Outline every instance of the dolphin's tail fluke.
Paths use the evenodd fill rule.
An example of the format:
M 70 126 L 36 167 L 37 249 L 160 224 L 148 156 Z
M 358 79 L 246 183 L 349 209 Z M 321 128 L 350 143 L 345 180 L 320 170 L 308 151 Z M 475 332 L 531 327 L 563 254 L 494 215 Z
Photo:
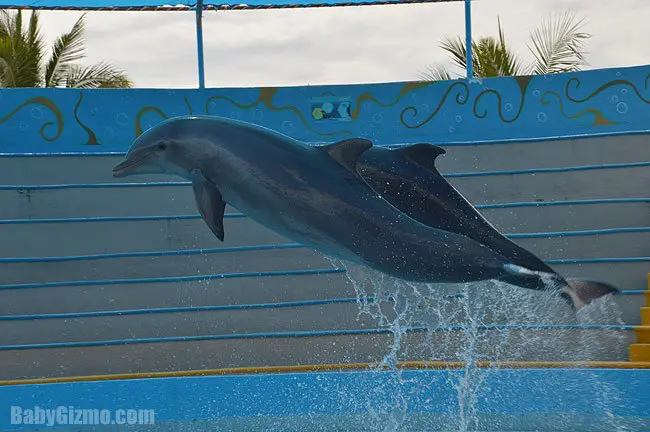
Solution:
M 614 294 L 620 291 L 612 285 L 602 282 L 577 279 L 565 279 L 561 276 L 555 273 L 548 273 L 529 270 L 523 267 L 511 264 L 507 264 L 503 266 L 508 275 L 502 278 L 503 282 L 511 283 L 526 288 L 539 290 L 542 289 L 554 289 L 559 291 L 561 296 L 570 304 L 573 309 L 578 310 L 592 302 L 594 300 L 609 294 Z
M 579 309 L 587 305 L 596 299 L 611 294 L 615 294 L 619 292 L 619 289 L 610 284 L 602 282 L 576 279 L 566 279 L 568 286 L 562 288 L 562 296 L 567 299 L 575 309 Z

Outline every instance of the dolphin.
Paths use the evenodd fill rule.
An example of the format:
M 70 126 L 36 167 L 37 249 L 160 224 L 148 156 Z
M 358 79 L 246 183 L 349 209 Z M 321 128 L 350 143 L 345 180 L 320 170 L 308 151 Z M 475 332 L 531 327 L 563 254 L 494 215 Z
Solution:
M 561 288 L 561 295 L 572 305 L 579 308 L 602 296 L 619 292 L 617 288 L 607 283 L 577 279 L 566 279 L 531 252 L 506 237 L 500 232 L 456 189 L 437 171 L 436 162 L 438 157 L 447 154 L 444 148 L 428 143 L 412 144 L 401 150 L 391 149 L 384 147 L 372 147 L 362 154 L 357 164 L 357 170 L 368 184 L 386 200 L 411 217 L 428 226 L 466 236 L 488 247 L 507 259 L 513 264 L 532 272 L 537 272 L 542 278 L 532 278 L 519 274 L 504 275 L 500 280 L 526 288 L 540 290 L 547 289 L 546 284 L 549 280 Z
M 224 241 L 223 213 L 227 203 L 257 222 L 285 237 L 327 255 L 368 266 L 386 274 L 409 281 L 435 283 L 463 283 L 494 279 L 516 280 L 525 287 L 541 277 L 539 272 L 526 269 L 480 242 L 465 235 L 427 225 L 410 216 L 381 196 L 357 169 L 359 158 L 373 146 L 370 141 L 359 138 L 346 139 L 332 144 L 313 146 L 266 128 L 240 121 L 213 116 L 182 116 L 163 121 L 136 138 L 123 161 L 113 168 L 113 176 L 122 177 L 130 175 L 163 173 L 176 175 L 191 181 L 197 206 L 204 221 L 219 240 Z M 396 152 L 407 154 L 419 148 L 407 147 Z

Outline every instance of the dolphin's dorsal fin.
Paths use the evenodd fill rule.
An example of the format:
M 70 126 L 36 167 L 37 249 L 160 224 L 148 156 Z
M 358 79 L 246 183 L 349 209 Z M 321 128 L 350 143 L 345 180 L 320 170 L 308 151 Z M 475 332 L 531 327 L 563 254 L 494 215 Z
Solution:
M 223 221 L 225 208 L 226 204 L 223 200 L 220 192 L 214 184 L 205 178 L 200 170 L 194 170 L 192 173 L 192 185 L 198 209 L 204 221 L 219 240 L 224 241 L 224 232 Z
M 372 147 L 372 142 L 366 139 L 360 138 L 350 138 L 331 144 L 321 146 L 333 159 L 350 171 L 356 174 L 356 165 L 362 153 Z
M 445 149 L 436 145 L 427 143 L 419 143 L 400 148 L 397 151 L 405 157 L 415 163 L 421 165 L 421 166 L 430 170 L 437 171 L 435 163 L 437 157 L 446 153 Z

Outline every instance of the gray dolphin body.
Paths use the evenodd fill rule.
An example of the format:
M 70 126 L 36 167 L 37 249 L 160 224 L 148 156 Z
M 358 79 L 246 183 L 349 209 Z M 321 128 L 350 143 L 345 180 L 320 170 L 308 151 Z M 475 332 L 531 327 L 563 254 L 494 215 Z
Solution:
M 539 279 L 539 275 L 524 268 L 478 241 L 462 234 L 424 224 L 405 213 L 378 194 L 357 170 L 357 163 L 362 154 L 373 146 L 368 140 L 354 138 L 323 146 L 310 146 L 268 129 L 242 122 L 217 117 L 192 116 L 170 119 L 147 131 L 135 140 L 125 159 L 112 170 L 115 177 L 137 174 L 165 173 L 178 175 L 192 181 L 197 205 L 205 222 L 220 240 L 224 240 L 223 213 L 227 203 L 240 210 L 252 219 L 286 237 L 325 254 L 369 266 L 387 274 L 410 281 L 440 283 L 457 283 L 496 279 Z M 396 151 L 405 155 L 421 153 L 421 147 L 413 146 Z
M 374 147 L 363 153 L 358 161 L 357 170 L 368 184 L 392 204 L 413 218 L 429 226 L 469 237 L 482 244 L 509 260 L 512 264 L 549 277 L 545 278 L 528 277 L 522 273 L 510 273 L 499 278 L 503 281 L 526 288 L 541 290 L 548 289 L 544 279 L 553 281 L 556 286 L 561 287 L 562 294 L 573 306 L 580 307 L 601 296 L 618 292 L 617 288 L 603 282 L 574 279 L 567 280 L 531 252 L 507 238 L 485 219 L 481 213 L 440 174 L 435 165 L 437 157 L 447 153 L 443 148 L 430 144 L 414 144 L 406 152 L 393 149 Z

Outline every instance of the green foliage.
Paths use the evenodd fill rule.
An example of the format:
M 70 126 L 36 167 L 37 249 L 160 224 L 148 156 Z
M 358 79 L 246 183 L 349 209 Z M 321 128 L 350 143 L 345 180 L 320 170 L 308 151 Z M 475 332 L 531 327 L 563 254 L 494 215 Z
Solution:
M 77 63 L 85 57 L 85 14 L 80 17 L 69 32 L 62 34 L 54 43 L 50 56 L 46 58 L 46 45 L 40 31 L 38 11 L 32 11 L 27 28 L 23 24 L 22 12 L 12 13 L 0 9 L 0 87 L 58 87 L 91 88 L 132 88 L 132 83 L 124 72 L 109 63 L 103 62 L 94 65 L 84 66 Z
M 585 42 L 591 35 L 581 31 L 585 19 L 576 20 L 574 12 L 568 12 L 546 20 L 530 34 L 530 41 L 527 46 L 533 57 L 533 61 L 525 67 L 518 55 L 509 48 L 499 19 L 498 22 L 498 37 L 484 37 L 472 41 L 472 55 L 473 77 L 484 77 L 514 76 L 557 73 L 577 71 L 588 64 L 586 60 Z M 466 52 L 465 39 L 460 37 L 451 38 L 447 37 L 441 41 L 440 46 L 449 56 L 454 66 L 464 71 L 466 70 Z M 431 81 L 453 79 L 452 75 L 444 68 L 434 67 L 419 75 L 424 81 Z M 457 78 L 465 75 L 458 73 Z

